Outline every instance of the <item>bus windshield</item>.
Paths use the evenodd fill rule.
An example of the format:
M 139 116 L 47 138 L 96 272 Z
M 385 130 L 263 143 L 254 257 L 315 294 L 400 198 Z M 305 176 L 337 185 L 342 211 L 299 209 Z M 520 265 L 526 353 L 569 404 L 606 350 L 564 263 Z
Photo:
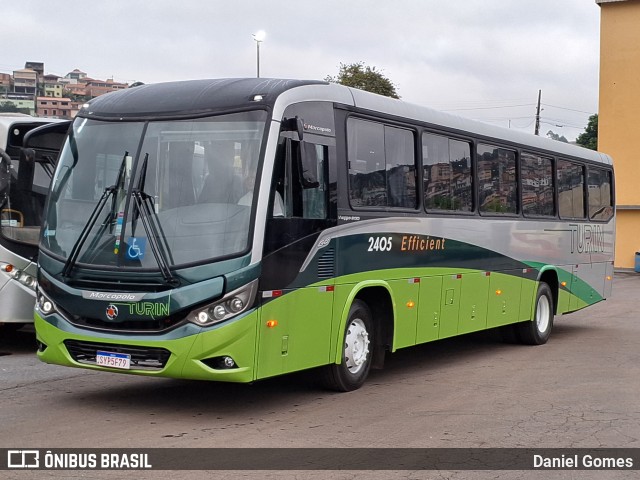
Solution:
M 162 269 L 167 267 L 199 263 L 240 254 L 248 249 L 254 182 L 268 113 L 261 110 L 187 120 L 112 122 L 78 118 L 62 151 L 52 184 L 51 196 L 45 218 L 41 247 L 51 254 L 73 263 L 102 267 Z

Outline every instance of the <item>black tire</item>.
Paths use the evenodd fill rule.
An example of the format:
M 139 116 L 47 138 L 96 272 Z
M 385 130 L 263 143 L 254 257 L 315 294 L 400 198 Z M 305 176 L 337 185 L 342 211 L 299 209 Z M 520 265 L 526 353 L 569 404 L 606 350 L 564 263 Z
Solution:
M 16 332 L 28 324 L 24 323 L 5 323 L 0 325 L 0 330 L 4 331 L 6 333 L 12 333 Z
M 553 327 L 554 313 L 554 302 L 553 295 L 549 286 L 545 283 L 541 282 L 538 287 L 535 304 L 534 318 L 530 321 L 520 323 L 515 326 L 518 337 L 521 343 L 532 345 L 541 345 L 546 343 L 550 336 Z
M 322 383 L 326 388 L 337 391 L 344 392 L 355 390 L 361 387 L 364 383 L 370 370 L 372 361 L 374 341 L 374 327 L 371 313 L 367 304 L 360 300 L 355 300 L 351 306 L 343 337 L 344 348 L 341 362 L 337 364 L 331 364 L 323 367 Z
M 520 324 L 508 324 L 510 325 L 503 326 L 498 328 L 502 342 L 509 344 L 517 344 L 521 343 L 518 335 L 517 328 Z

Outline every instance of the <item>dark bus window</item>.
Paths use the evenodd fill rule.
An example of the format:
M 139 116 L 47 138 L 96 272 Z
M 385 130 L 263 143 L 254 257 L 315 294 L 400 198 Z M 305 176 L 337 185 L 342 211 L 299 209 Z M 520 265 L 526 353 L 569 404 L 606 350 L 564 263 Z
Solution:
M 479 144 L 478 149 L 478 181 L 480 212 L 485 213 L 516 214 L 518 210 L 518 198 L 516 168 L 516 152 L 494 146 Z
M 386 177 L 388 206 L 392 207 L 411 208 L 416 208 L 417 204 L 416 191 L 416 175 L 414 145 L 414 137 L 412 132 L 404 129 L 385 126 L 385 143 Z
M 613 208 L 611 182 L 611 172 L 603 169 L 589 168 L 588 175 L 588 182 L 589 216 L 592 220 L 607 221 L 613 214 Z
M 424 201 L 426 210 L 435 210 L 469 212 L 473 211 L 473 189 L 470 148 L 469 143 L 451 139 L 437 135 L 424 133 L 422 137 L 423 160 Z
M 354 119 L 348 119 L 348 143 L 350 202 L 353 207 L 391 207 L 416 208 L 415 160 L 413 134 L 410 130 L 387 126 L 379 123 Z
M 315 171 L 315 177 L 318 181 L 318 185 L 312 188 L 306 188 L 301 191 L 303 208 L 302 217 L 308 219 L 326 219 L 328 215 L 327 200 L 328 202 L 328 146 L 306 143 L 304 151 L 309 158 L 312 165 Z
M 559 213 L 562 218 L 585 218 L 584 191 L 585 178 L 583 166 L 564 160 L 558 160 L 557 167 L 558 198 L 559 206 Z
M 540 216 L 555 216 L 554 198 L 553 177 L 553 159 L 530 153 L 523 152 L 521 156 L 522 198 L 522 210 L 525 215 Z

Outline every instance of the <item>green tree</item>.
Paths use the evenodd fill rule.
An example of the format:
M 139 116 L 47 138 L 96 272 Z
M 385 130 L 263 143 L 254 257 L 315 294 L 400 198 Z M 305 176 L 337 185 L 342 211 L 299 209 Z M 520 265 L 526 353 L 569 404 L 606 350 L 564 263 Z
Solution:
M 0 103 L 0 112 L 13 113 L 24 113 L 29 114 L 30 112 L 28 108 L 18 108 L 14 103 L 9 101 L 5 101 L 5 102 Z
M 380 71 L 375 67 L 370 67 L 361 62 L 349 64 L 340 64 L 338 75 L 334 77 L 330 76 L 325 77 L 325 81 L 336 83 L 347 86 L 398 99 L 400 98 L 393 83 Z
M 547 135 L 547 137 L 552 139 L 558 141 L 565 143 L 568 143 L 568 141 L 565 136 L 560 136 L 562 135 L 557 134 L 551 130 L 549 130 L 546 135 Z
M 584 132 L 577 137 L 576 142 L 577 144 L 589 149 L 597 150 L 598 138 L 598 114 L 594 114 L 589 117 L 588 123 L 586 127 Z

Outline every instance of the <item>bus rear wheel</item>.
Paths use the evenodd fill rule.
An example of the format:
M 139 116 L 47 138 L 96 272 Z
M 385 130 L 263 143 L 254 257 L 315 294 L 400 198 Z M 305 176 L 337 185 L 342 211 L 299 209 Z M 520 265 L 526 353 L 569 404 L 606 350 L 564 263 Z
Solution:
M 344 332 L 342 359 L 340 363 L 328 365 L 324 368 L 322 380 L 325 387 L 333 390 L 345 392 L 355 390 L 361 387 L 364 383 L 371 367 L 374 341 L 374 332 L 372 316 L 368 305 L 360 300 L 355 300 L 350 309 Z
M 524 322 L 516 325 L 516 332 L 521 342 L 525 344 L 534 345 L 541 345 L 546 343 L 550 336 L 553 325 L 554 316 L 553 305 L 554 305 L 552 292 L 548 284 L 541 282 L 538 287 L 535 303 L 535 309 L 534 318 L 530 321 Z

